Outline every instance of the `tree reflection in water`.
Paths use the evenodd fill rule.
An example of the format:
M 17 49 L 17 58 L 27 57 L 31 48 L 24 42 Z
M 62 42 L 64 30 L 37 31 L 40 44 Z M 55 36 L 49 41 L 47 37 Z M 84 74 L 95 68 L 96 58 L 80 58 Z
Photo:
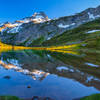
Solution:
M 94 89 L 92 93 L 95 93 L 100 92 L 100 59 L 100 55 L 99 53 L 91 52 L 77 52 L 73 51 L 57 50 L 47 51 L 29 50 L 25 50 L 23 51 L 13 51 L 5 52 L 1 53 L 1 57 L 0 64 L 2 66 L 9 71 L 9 70 L 13 70 L 26 76 L 29 76 L 34 80 L 41 82 L 42 86 L 43 86 L 46 88 L 51 88 L 51 85 L 55 86 L 55 87 L 52 88 L 55 89 L 56 86 L 56 82 L 54 80 L 55 80 L 59 83 L 59 87 L 57 87 L 58 89 L 61 88 L 64 90 L 60 92 L 68 92 L 69 91 L 64 89 L 67 88 L 68 88 L 67 86 L 69 81 L 66 81 L 66 85 L 63 81 L 59 82 L 58 80 L 63 80 L 63 78 L 69 80 L 67 79 L 73 80 L 73 82 L 75 85 L 77 81 L 78 83 L 80 88 L 84 90 L 84 88 L 79 85 L 83 85 L 85 88 L 89 88 L 93 87 L 93 89 Z M 87 89 L 88 93 L 84 93 L 83 92 L 84 96 L 86 96 L 92 91 L 88 91 Z M 70 87 L 69 88 L 69 90 L 73 90 L 74 92 L 74 88 Z M 75 97 L 75 96 L 71 94 L 71 95 L 68 96 L 73 98 Z M 6 75 L 5 78 L 7 79 L 11 79 Z M 44 83 L 46 79 L 47 84 L 45 85 Z M 50 77 L 55 77 L 55 75 L 58 77 L 54 78 L 54 79 Z M 31 86 L 29 83 L 29 88 L 27 89 L 31 88 Z M 79 93 L 77 97 L 80 97 L 81 93 L 80 95 Z M 48 82 L 53 82 L 52 84 L 48 84 L 50 83 Z M 59 92 L 59 91 L 54 90 L 56 91 L 53 92 Z M 48 94 L 50 93 L 47 90 Z M 59 93 L 58 96 L 61 96 Z M 65 98 L 67 96 L 69 95 L 66 95 Z M 40 83 L 37 84 L 40 85 Z M 52 98 L 52 96 L 49 97 Z M 97 66 L 92 66 L 95 65 Z M 35 91 L 37 90 L 36 88 Z M 43 93 L 45 92 L 44 90 Z M 40 94 L 42 93 L 41 91 Z M 63 88 L 62 86 L 63 84 Z M 39 97 L 41 97 L 40 95 Z M 44 95 L 43 97 L 45 97 Z M 48 97 L 47 95 L 46 97 Z M 65 100 L 67 99 L 63 99 Z M 50 78 L 50 81 L 49 80 Z M 49 87 L 46 87 L 47 86 Z M 95 90 L 96 89 L 98 90 Z M 52 95 L 52 92 L 51 93 Z

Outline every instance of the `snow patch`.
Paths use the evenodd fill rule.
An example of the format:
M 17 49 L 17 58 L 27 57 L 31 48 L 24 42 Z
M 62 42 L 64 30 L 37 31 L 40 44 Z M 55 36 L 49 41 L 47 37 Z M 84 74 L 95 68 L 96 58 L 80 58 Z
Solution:
M 75 25 L 75 23 L 72 23 L 71 26 Z
M 44 78 L 50 74 L 50 73 L 45 72 L 40 70 L 33 70 L 32 72 L 27 69 L 24 69 L 20 67 L 13 65 L 7 65 L 10 70 L 14 70 L 14 71 L 22 73 L 22 74 L 32 76 L 33 79 L 36 80 L 41 80 L 39 79 Z
M 87 83 L 93 80 L 95 78 L 93 76 L 89 76 L 89 78 L 88 76 L 86 81 Z
M 100 16 L 100 15 L 96 15 L 95 18 L 99 18 Z
M 58 71 L 66 70 L 70 70 L 68 68 L 64 66 L 61 66 L 56 68 Z
M 3 31 L 4 32 L 9 28 L 5 27 L 7 28 L 2 29 L 1 34 L 2 35 L 3 35 Z
M 21 28 L 22 22 L 21 24 L 17 24 L 19 25 L 9 30 L 7 33 L 15 33 L 19 32 L 19 31 L 22 27 Z
M 68 70 L 71 72 L 74 72 L 74 70 L 72 69 Z
M 52 58 L 51 57 L 48 53 L 47 56 L 48 58 Z
M 0 26 L 1 27 L 5 24 L 3 23 L 1 23 Z
M 88 33 L 92 33 L 100 31 L 100 30 L 92 30 L 87 32 L 86 33 L 90 34 Z
M 25 22 L 23 23 L 29 23 L 31 21 L 27 19 L 22 20 Z
M 95 16 L 89 12 L 88 11 L 89 19 L 95 19 L 100 17 L 100 15 L 97 15 Z
M 53 37 L 48 37 L 47 40 L 49 40 Z
M 21 64 L 18 63 L 18 60 L 12 59 L 7 59 L 8 62 L 16 66 L 20 66 L 21 68 Z
M 74 26 L 76 24 L 74 23 L 73 23 L 69 25 L 65 25 L 61 23 L 57 26 L 60 28 L 67 28 L 71 26 Z
M 88 15 L 89 15 L 89 19 L 95 19 L 95 16 L 89 12 Z
M 63 70 L 68 71 L 73 73 L 74 71 L 74 69 L 66 67 L 67 66 L 62 66 L 55 68 L 59 71 L 65 71 Z M 70 65 L 69 67 L 71 67 Z
M 93 76 L 88 76 L 86 81 L 87 83 L 93 81 L 99 81 L 100 83 L 100 79 L 97 78 Z
M 99 67 L 99 65 L 97 65 L 90 63 L 85 63 L 85 64 L 90 66 L 93 67 Z

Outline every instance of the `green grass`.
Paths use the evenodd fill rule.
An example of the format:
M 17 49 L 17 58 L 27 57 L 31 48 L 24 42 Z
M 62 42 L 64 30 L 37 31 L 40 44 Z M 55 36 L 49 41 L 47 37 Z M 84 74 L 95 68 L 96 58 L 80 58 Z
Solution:
M 98 42 L 100 39 L 99 40 L 100 36 L 100 32 L 90 33 L 92 34 L 87 34 L 86 32 L 93 30 L 100 30 L 100 19 L 96 19 L 96 20 L 89 22 L 79 26 L 80 27 L 74 28 L 76 29 L 69 30 L 60 35 L 55 37 L 50 40 L 43 42 L 43 45 L 46 46 L 50 46 L 54 45 L 57 46 L 62 45 L 66 45 L 71 44 L 75 42 L 76 44 L 76 42 L 79 43 L 86 43 L 87 40 L 89 45 L 90 43 L 90 38 L 92 43 L 93 41 L 95 45 L 96 44 L 100 44 Z M 98 41 L 94 41 L 97 39 L 98 37 Z
M 41 46 L 42 42 L 43 44 L 44 38 L 42 35 L 41 37 L 37 39 L 32 41 L 32 43 L 28 46 L 32 46 L 30 47 L 35 46 Z
M 90 96 L 80 99 L 81 100 L 100 100 L 100 94 L 95 94 Z
M 56 36 L 49 40 L 46 40 L 46 42 L 44 36 L 42 36 L 39 38 L 35 40 L 33 40 L 29 46 L 32 46 L 30 47 L 35 46 L 59 46 L 73 44 L 78 44 L 76 43 L 80 44 L 79 48 L 91 48 L 100 49 L 100 32 L 96 32 L 89 34 L 87 34 L 88 31 L 95 30 L 100 30 L 100 18 L 98 19 L 97 19 L 93 21 L 89 22 L 79 26 L 80 27 L 75 28 L 71 30 L 65 31 L 63 34 L 59 35 Z M 15 34 L 10 33 L 8 34 L 5 32 L 4 31 L 4 36 L 7 35 L 10 35 L 10 38 L 9 36 L 7 41 L 5 38 L 4 43 L 10 44 L 8 43 L 12 43 L 10 42 L 14 43 L 14 41 L 16 38 L 17 33 Z M 28 39 L 24 42 L 18 45 L 22 45 L 25 46 L 25 45 L 29 40 L 30 38 Z M 40 29 L 42 29 L 47 25 L 46 23 L 48 22 L 45 22 L 41 27 Z M 57 31 L 51 31 L 53 32 L 48 32 L 48 35 L 50 35 L 55 32 Z M 28 26 L 24 28 L 28 28 L 32 26 L 33 24 L 30 25 L 29 23 L 29 26 Z M 51 21 L 50 20 L 50 24 L 51 22 L 56 23 L 56 20 Z M 81 46 L 82 44 L 86 44 L 86 46 Z M 65 18 L 66 17 L 62 17 L 61 19 Z M 67 21 L 67 18 L 66 19 Z
M 14 96 L 0 96 L 0 100 L 22 100 Z

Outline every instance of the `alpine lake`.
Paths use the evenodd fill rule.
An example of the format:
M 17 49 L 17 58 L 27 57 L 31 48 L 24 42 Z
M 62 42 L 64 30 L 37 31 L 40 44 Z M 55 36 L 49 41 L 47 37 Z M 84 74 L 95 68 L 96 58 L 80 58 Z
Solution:
M 4 51 L 6 50 L 1 50 L 0 55 L 0 95 L 3 96 L 16 96 L 24 100 L 76 100 L 80 98 L 94 94 L 96 94 L 100 93 L 100 52 L 84 51 L 81 52 L 77 51 L 57 50 L 53 51 L 41 50 L 32 50 L 28 49 L 30 50 L 15 50 L 17 51 L 12 50 Z

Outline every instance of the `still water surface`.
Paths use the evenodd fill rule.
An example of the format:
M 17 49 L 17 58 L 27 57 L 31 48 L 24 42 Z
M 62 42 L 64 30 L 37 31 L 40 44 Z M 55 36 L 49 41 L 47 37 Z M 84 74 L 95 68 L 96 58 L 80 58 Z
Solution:
M 100 93 L 100 54 L 98 53 L 92 53 L 86 52 L 82 53 L 66 52 L 68 51 L 62 52 L 57 52 L 28 50 L 23 50 L 25 51 L 16 51 L 2 52 L 0 55 L 0 95 L 8 95 L 17 96 L 24 99 L 30 99 L 30 100 L 34 97 L 43 98 L 48 98 L 48 100 L 71 100 L 79 98 L 93 94 L 98 93 Z

